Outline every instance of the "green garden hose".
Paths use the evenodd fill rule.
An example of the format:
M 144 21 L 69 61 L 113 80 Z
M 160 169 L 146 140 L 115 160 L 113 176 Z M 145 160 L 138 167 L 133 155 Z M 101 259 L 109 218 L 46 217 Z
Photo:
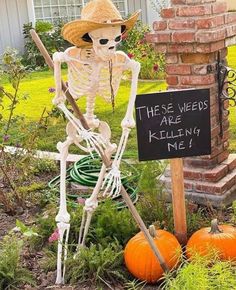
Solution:
M 74 165 L 67 169 L 66 176 L 66 183 L 73 183 L 81 185 L 92 188 L 94 188 L 97 182 L 100 171 L 101 170 L 102 162 L 101 158 L 96 154 L 94 154 L 93 159 L 90 155 L 85 157 L 74 163 Z M 126 174 L 122 174 L 121 178 L 122 184 L 125 188 L 131 199 L 134 204 L 138 198 L 137 189 L 137 185 L 138 179 L 140 175 L 137 169 L 133 166 L 127 162 L 123 162 L 121 167 L 125 167 Z M 78 197 L 86 199 L 91 195 L 89 194 L 72 194 L 70 193 L 66 196 L 72 201 L 73 205 L 78 205 L 75 201 Z M 120 209 L 126 207 L 126 205 L 121 195 L 114 197 L 113 199 L 117 208 Z M 59 191 L 60 180 L 60 176 L 57 176 L 48 183 L 49 188 L 55 188 Z

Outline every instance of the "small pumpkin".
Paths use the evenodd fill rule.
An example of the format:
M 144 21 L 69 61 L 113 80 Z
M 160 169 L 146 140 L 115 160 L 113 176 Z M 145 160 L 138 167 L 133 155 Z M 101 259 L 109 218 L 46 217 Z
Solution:
M 129 240 L 125 248 L 124 253 L 124 257 L 126 266 L 132 275 L 141 280 L 146 281 L 149 283 L 155 283 L 163 274 L 163 270 L 159 262 L 154 254 L 143 233 L 139 231 L 139 233 Z M 179 258 L 181 254 L 181 247 L 178 241 L 175 236 L 168 232 L 164 230 L 156 230 L 153 225 L 149 227 L 149 231 L 166 264 L 170 270 L 177 265 Z
M 236 228 L 230 225 L 218 225 L 217 219 L 213 219 L 211 223 L 211 227 L 203 228 L 194 233 L 189 240 L 186 247 L 186 253 L 187 257 L 191 259 L 191 256 L 195 253 L 199 254 L 202 256 L 206 256 L 210 250 L 214 249 L 218 252 L 220 259 L 225 260 L 236 260 Z

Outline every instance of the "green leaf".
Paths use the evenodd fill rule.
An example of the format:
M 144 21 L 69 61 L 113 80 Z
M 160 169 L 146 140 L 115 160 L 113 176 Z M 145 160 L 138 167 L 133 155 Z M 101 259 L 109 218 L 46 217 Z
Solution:
M 25 225 L 20 221 L 17 218 L 16 223 L 16 225 L 18 229 L 20 229 L 21 232 L 24 236 L 29 237 L 35 236 L 39 236 L 38 233 L 35 232 L 30 228 Z

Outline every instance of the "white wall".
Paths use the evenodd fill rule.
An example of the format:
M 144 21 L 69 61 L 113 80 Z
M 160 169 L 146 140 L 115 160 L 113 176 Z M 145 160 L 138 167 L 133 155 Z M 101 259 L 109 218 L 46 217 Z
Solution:
M 17 48 L 18 50 L 22 52 L 24 48 L 23 28 L 23 24 L 29 22 L 29 18 L 27 4 L 27 0 L 0 0 L 0 54 L 2 54 L 7 47 Z

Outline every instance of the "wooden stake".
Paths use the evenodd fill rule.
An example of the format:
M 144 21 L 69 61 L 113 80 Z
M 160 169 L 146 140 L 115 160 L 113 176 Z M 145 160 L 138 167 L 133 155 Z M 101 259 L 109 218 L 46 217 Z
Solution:
M 140 229 L 144 234 L 152 250 L 160 264 L 164 272 L 170 271 L 162 255 L 154 242 L 154 241 L 144 223 L 138 212 L 132 202 L 130 198 L 123 185 L 122 184 L 121 190 L 121 194 L 127 205 L 133 217 L 137 223 Z M 65 83 L 62 80 L 62 89 L 66 95 L 67 99 L 72 106 L 73 110 L 75 111 L 76 117 L 78 117 L 85 129 L 90 129 L 84 117 L 72 96 L 70 94 Z M 31 36 L 44 58 L 49 67 L 53 70 L 54 68 L 54 64 L 51 58 L 39 37 L 33 28 L 30 32 Z M 101 156 L 102 160 L 106 167 L 110 167 L 112 161 L 102 152 L 99 147 L 98 149 Z
M 181 158 L 170 159 L 171 172 L 172 186 L 172 198 L 173 210 L 174 222 L 175 234 L 178 240 L 181 244 L 186 244 L 187 240 L 187 228 L 186 217 L 185 198 L 184 187 L 183 166 L 183 159 Z

